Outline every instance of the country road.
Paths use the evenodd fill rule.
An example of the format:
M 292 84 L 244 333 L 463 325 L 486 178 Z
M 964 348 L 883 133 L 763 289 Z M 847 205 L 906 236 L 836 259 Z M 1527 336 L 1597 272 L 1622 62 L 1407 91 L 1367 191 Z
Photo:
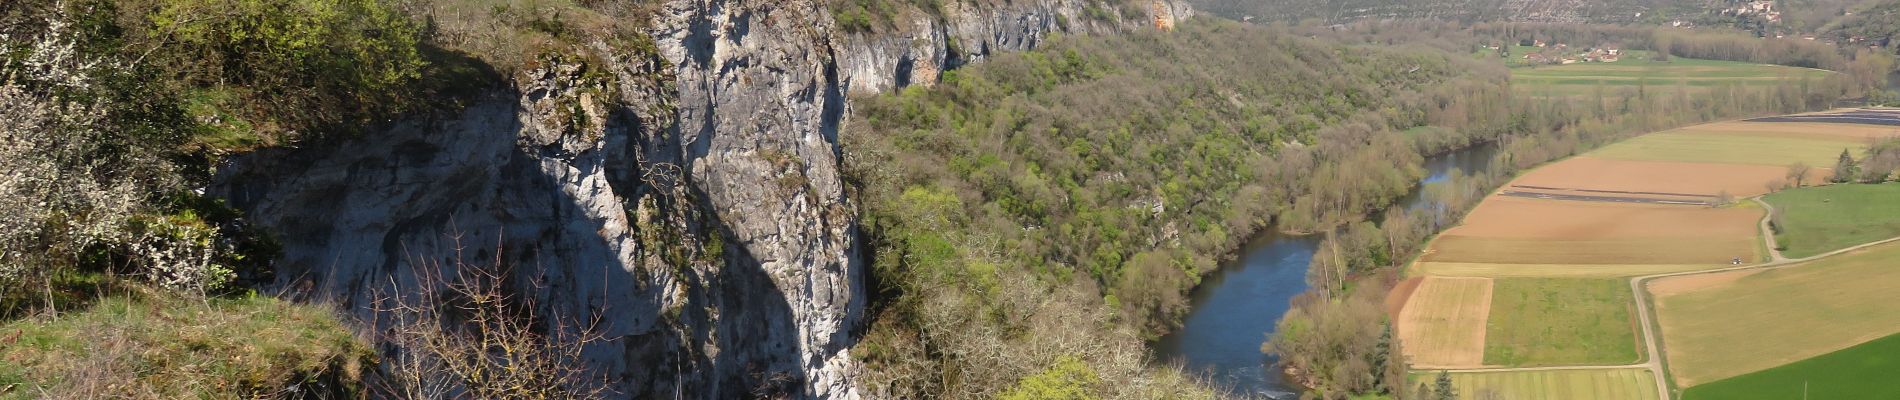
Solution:
M 1659 399 L 1668 400 L 1673 398 L 1666 372 L 1660 339 L 1660 329 L 1655 321 L 1653 307 L 1643 286 L 1650 280 L 1671 277 L 1757 269 L 1772 269 L 1789 267 L 1900 240 L 1900 236 L 1853 246 L 1809 257 L 1794 259 L 1785 258 L 1777 249 L 1778 244 L 1769 223 L 1775 208 L 1758 196 L 1749 199 L 1764 207 L 1765 213 L 1758 225 L 1771 259 L 1759 264 L 1705 270 L 1667 273 L 1633 277 L 1630 281 L 1630 287 L 1635 299 L 1646 350 L 1644 362 L 1633 364 L 1503 368 L 1443 369 L 1452 372 L 1507 372 L 1647 368 L 1655 377 Z

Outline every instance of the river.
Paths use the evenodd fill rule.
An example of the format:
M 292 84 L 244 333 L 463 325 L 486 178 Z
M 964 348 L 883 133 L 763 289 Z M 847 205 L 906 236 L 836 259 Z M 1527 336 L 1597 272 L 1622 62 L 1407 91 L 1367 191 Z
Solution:
M 1214 384 L 1245 394 L 1260 395 L 1278 399 L 1297 398 L 1300 389 L 1289 383 L 1280 371 L 1268 367 L 1276 360 L 1259 352 L 1260 345 L 1274 329 L 1274 324 L 1288 309 L 1292 297 L 1307 289 L 1305 272 L 1319 241 L 1317 236 L 1291 236 L 1268 229 L 1242 247 L 1239 257 L 1204 279 L 1191 296 L 1191 310 L 1182 327 L 1158 340 L 1152 347 L 1156 357 L 1164 362 L 1180 362 L 1191 372 L 1209 374 Z M 1469 172 L 1486 170 L 1496 149 L 1492 144 L 1482 144 L 1426 159 L 1427 174 L 1420 186 L 1397 202 L 1412 211 L 1426 206 L 1421 190 L 1425 186 L 1444 181 L 1453 167 Z

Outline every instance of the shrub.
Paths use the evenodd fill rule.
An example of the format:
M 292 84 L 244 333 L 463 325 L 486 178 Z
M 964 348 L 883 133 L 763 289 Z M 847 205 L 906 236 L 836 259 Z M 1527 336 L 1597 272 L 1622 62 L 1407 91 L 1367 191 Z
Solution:
M 144 62 L 166 72 L 179 89 L 228 91 L 237 95 L 211 98 L 224 100 L 198 106 L 235 115 L 254 127 L 265 143 L 284 142 L 312 130 L 344 130 L 375 122 L 409 108 L 412 83 L 419 78 L 424 65 L 418 46 L 420 29 L 381 0 L 123 0 L 113 5 L 96 5 L 99 9 L 118 8 L 117 27 L 125 31 L 122 52 L 135 63 Z
M 296 305 L 269 298 L 205 299 L 144 290 L 107 298 L 87 310 L 51 320 L 23 320 L 0 327 L 0 385 L 0 398 L 259 398 L 300 392 L 317 398 L 349 398 L 362 390 L 361 377 L 374 354 L 326 309 Z
M 1000 397 L 1005 400 L 1028 400 L 1035 399 L 1058 400 L 1079 400 L 1097 398 L 1091 394 L 1090 387 L 1101 383 L 1097 375 L 1089 366 L 1072 356 L 1063 355 L 1055 363 L 1040 373 L 1026 377 L 1014 388 Z

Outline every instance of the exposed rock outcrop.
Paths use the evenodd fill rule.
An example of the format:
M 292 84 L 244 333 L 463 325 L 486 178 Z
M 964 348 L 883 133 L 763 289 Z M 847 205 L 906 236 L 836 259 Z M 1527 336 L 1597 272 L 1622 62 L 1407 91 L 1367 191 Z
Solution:
M 852 91 L 876 93 L 914 84 L 930 85 L 936 82 L 942 72 L 999 52 L 1031 50 L 1053 34 L 1111 34 L 1134 29 L 1171 29 L 1175 22 L 1193 17 L 1193 10 L 1185 0 L 1131 0 L 1143 15 L 1124 15 L 1124 10 L 1099 0 L 1034 0 L 981 5 L 964 2 L 946 2 L 940 12 L 913 11 L 890 28 L 871 32 L 845 33 L 842 40 L 844 79 Z
M 878 91 L 937 80 L 938 72 L 995 52 L 1030 49 L 1055 31 L 1106 33 L 1159 25 L 1190 13 L 1174 2 L 1154 2 L 1167 16 L 1089 20 L 1085 0 L 1048 0 L 980 6 L 951 1 L 941 16 L 918 12 L 894 32 L 845 34 L 834 26 L 827 3 L 814 0 L 674 0 L 666 3 L 647 33 L 658 46 L 654 53 L 590 43 L 567 50 L 589 57 L 550 58 L 455 115 L 412 119 L 343 143 L 297 150 L 269 150 L 237 158 L 222 169 L 212 193 L 227 199 L 283 244 L 277 287 L 288 296 L 329 300 L 373 318 L 377 299 L 401 295 L 419 284 L 417 271 L 437 268 L 458 257 L 475 262 L 497 259 L 511 267 L 519 290 L 547 314 L 602 321 L 598 330 L 610 340 L 589 344 L 587 367 L 611 378 L 613 391 L 631 398 L 859 397 L 849 348 L 863 317 L 866 293 L 855 205 L 845 196 L 836 137 L 846 114 L 846 91 Z

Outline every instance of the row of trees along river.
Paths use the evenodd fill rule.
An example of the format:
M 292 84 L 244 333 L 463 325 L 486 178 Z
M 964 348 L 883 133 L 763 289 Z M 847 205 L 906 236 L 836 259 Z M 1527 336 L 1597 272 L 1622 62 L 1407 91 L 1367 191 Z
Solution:
M 1404 366 L 1384 361 L 1397 344 L 1378 345 L 1386 324 L 1377 304 L 1393 280 L 1389 270 L 1515 171 L 1637 133 L 1738 116 L 1793 112 L 1826 106 L 1846 89 L 1840 80 L 1719 89 L 1734 95 L 1709 98 L 1683 87 L 1609 90 L 1588 99 L 1529 95 L 1513 90 L 1503 66 L 1470 55 L 1482 32 L 1432 24 L 1399 24 L 1341 29 L 1266 28 L 1199 18 L 1170 33 L 1150 32 L 1100 37 L 1056 37 L 1034 51 L 1001 55 L 946 74 L 938 85 L 860 99 L 841 137 L 853 193 L 863 204 L 874 291 L 871 325 L 853 354 L 864 360 L 872 389 L 896 397 L 989 398 L 1072 384 L 1138 397 L 1192 390 L 1190 374 L 1151 367 L 1147 355 L 1180 361 L 1191 372 L 1213 367 L 1216 384 L 1250 392 L 1293 391 L 1264 366 L 1276 360 L 1307 371 L 1299 381 L 1330 396 L 1383 391 Z M 1270 354 L 1262 355 L 1260 343 L 1276 330 Z M 1311 262 L 1314 249 L 1327 249 L 1328 256 Z M 1380 213 L 1396 201 L 1408 206 Z M 1325 234 L 1286 237 L 1281 232 Z

